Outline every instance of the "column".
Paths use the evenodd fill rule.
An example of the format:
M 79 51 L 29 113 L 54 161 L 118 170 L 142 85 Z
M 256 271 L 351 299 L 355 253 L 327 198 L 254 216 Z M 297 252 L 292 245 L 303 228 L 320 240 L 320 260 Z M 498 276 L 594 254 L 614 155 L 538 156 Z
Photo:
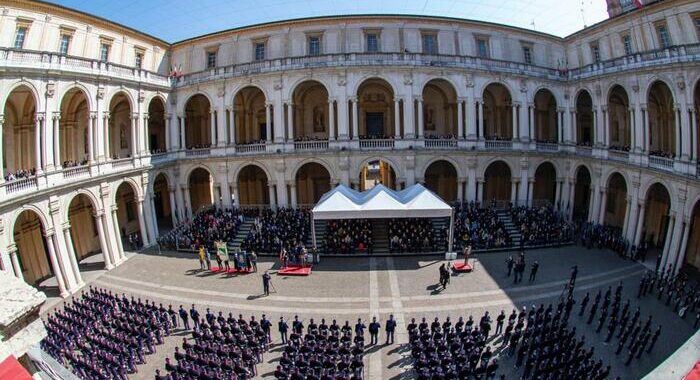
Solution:
M 571 138 L 570 140 L 573 145 L 577 145 L 578 141 L 578 137 L 577 133 L 578 133 L 577 112 L 578 111 L 574 110 L 570 112 L 571 122 L 572 123 Z
M 91 164 L 95 159 L 95 155 L 94 151 L 95 143 L 94 141 L 95 137 L 95 129 L 97 124 L 96 121 L 97 116 L 95 112 L 91 112 L 89 116 L 88 135 L 88 163 Z
M 609 115 L 609 111 L 607 107 L 603 107 L 604 136 L 604 140 L 603 145 L 607 148 L 610 144 L 610 126 Z
M 648 111 L 645 103 L 641 108 L 642 112 L 643 127 L 642 130 L 642 144 L 641 142 L 642 153 L 649 153 L 649 132 L 650 134 L 649 127 Z
M 562 110 L 557 110 L 557 119 L 558 139 L 558 143 L 561 144 L 565 141 L 565 135 L 564 137 L 565 132 L 564 123 L 564 111 Z
M 150 155 L 149 136 L 149 124 L 150 116 L 147 112 L 142 115 L 142 125 L 141 132 L 142 132 L 141 136 L 142 142 L 140 145 L 141 155 Z
M 475 104 L 473 98 L 468 97 L 465 105 L 467 125 L 467 139 L 474 142 L 477 138 L 477 122 L 476 118 L 477 116 L 475 110 Z
M 216 111 L 216 120 L 217 142 L 217 147 L 225 147 L 227 144 L 227 137 L 226 139 L 227 131 L 227 114 L 225 104 L 222 104 L 222 107 Z
M 418 134 L 417 138 L 420 139 L 424 138 L 424 117 L 423 100 L 420 96 L 416 99 L 417 101 L 418 123 Z
M 691 135 L 690 162 L 697 162 L 698 157 L 697 154 L 698 129 L 697 120 L 694 107 L 689 107 L 690 127 Z M 1 130 L 1 123 L 0 128 Z M 0 142 L 1 145 L 1 139 Z
M 458 181 L 458 187 L 457 200 L 461 202 L 462 201 L 464 200 L 464 185 L 465 179 L 461 178 L 459 178 Z
M 394 136 L 395 140 L 401 139 L 401 131 L 400 104 L 400 99 L 395 97 L 394 102 Z
M 476 200 L 478 201 L 482 201 L 485 203 L 487 201 L 484 196 L 484 187 L 485 179 L 483 178 L 478 178 L 477 181 L 477 189 Z
M 569 178 L 569 183 L 568 204 L 567 203 L 568 211 L 568 215 L 569 219 L 571 219 L 573 215 L 573 211 L 574 207 L 576 190 L 576 183 L 575 179 Z
M 675 120 L 675 133 L 674 131 L 675 139 L 675 151 L 676 155 L 675 160 L 683 159 L 684 154 L 687 161 L 687 154 L 686 156 L 681 143 L 681 137 L 688 137 L 684 135 L 684 131 L 681 125 L 680 111 L 681 111 L 678 105 L 674 105 L 673 109 Z
M 629 221 L 631 210 L 630 210 L 632 206 L 632 199 L 629 195 L 626 198 L 626 208 L 625 215 L 623 220 L 622 237 L 626 238 L 628 231 L 629 225 Z
M 192 210 L 192 207 L 190 194 L 190 190 L 189 186 L 184 186 L 180 189 L 182 190 L 185 206 L 185 214 L 187 218 L 192 218 L 195 211 L 196 210 Z
M 115 265 L 119 264 L 125 260 L 125 255 L 123 247 L 121 234 L 119 229 L 119 225 L 117 215 L 117 208 L 113 207 L 111 211 L 112 217 L 112 222 L 113 228 L 115 235 L 116 251 L 114 254 Z M 142 218 L 140 215 L 139 217 L 141 220 Z
M 334 105 L 335 103 L 335 99 L 329 99 L 328 108 L 329 108 L 328 113 L 329 111 L 329 125 L 328 129 L 329 133 L 329 140 L 334 141 L 336 138 L 335 113 L 335 109 Z
M 60 138 L 59 134 L 60 124 L 60 112 L 54 112 L 52 118 L 53 140 L 53 147 L 52 145 L 53 153 L 53 159 L 54 167 L 58 170 L 61 168 L 62 164 L 60 157 Z M 78 157 L 77 161 L 81 161 L 82 157 Z
M 145 223 L 146 215 L 144 211 L 144 199 L 138 199 L 137 206 L 137 212 L 142 242 L 144 247 L 149 246 L 150 244 L 150 237 Z
M 684 226 L 680 244 L 680 248 L 677 253 L 677 258 L 674 265 L 674 274 L 677 274 L 680 270 L 682 268 L 687 248 L 687 244 L 690 233 L 690 219 L 685 219 Z
M 68 224 L 63 226 L 64 239 L 67 251 L 77 286 L 78 288 L 84 286 L 84 282 L 83 282 L 76 256 L 72 239 L 70 232 L 70 224 Z
M 17 248 L 15 244 L 12 244 L 11 248 L 10 249 L 10 257 L 15 276 L 23 280 L 23 275 L 19 261 L 17 252 Z
M 137 157 L 138 153 L 138 114 L 132 114 L 131 121 L 131 157 L 133 158 Z
M 591 185 L 590 190 L 591 188 L 591 196 L 589 205 L 588 220 L 590 222 L 594 222 L 597 220 L 598 202 L 599 190 L 597 185 Z
M 179 138 L 180 136 L 179 143 L 179 147 L 182 151 L 182 149 L 186 149 L 186 143 L 185 124 L 186 120 L 185 117 L 181 116 L 179 118 L 178 116 L 179 122 Z
M 268 143 L 272 143 L 273 139 L 272 138 L 272 130 L 271 109 L 272 105 L 271 103 L 267 103 L 265 104 L 266 124 L 266 142 Z
M 155 207 L 154 200 L 155 196 L 153 194 L 149 194 L 147 200 L 148 198 L 148 203 L 146 204 L 147 214 L 149 217 L 146 221 L 149 228 L 150 246 L 156 244 L 158 235 L 159 237 L 159 232 L 158 219 L 155 211 Z
M 528 185 L 527 202 L 528 206 L 532 206 L 533 205 L 534 195 L 534 182 L 535 182 L 534 178 L 528 178 Z
M 175 227 L 178 225 L 177 210 L 177 205 L 175 199 L 175 190 L 174 188 L 170 188 L 168 189 L 170 205 L 172 222 L 173 227 Z
M 41 131 L 42 129 L 43 115 L 37 114 L 35 121 L 35 159 L 36 164 L 35 166 L 37 174 L 43 173 L 42 148 L 42 135 Z
M 233 189 L 234 205 L 240 207 L 240 202 L 239 189 L 237 185 L 235 185 L 234 184 Z
M 229 122 L 228 142 L 231 146 L 236 144 L 236 129 L 235 125 L 236 121 L 235 112 L 235 107 L 230 107 L 228 110 Z
M 643 142 L 643 133 L 644 123 L 642 111 L 640 104 L 634 104 L 634 123 L 632 126 L 634 139 L 632 142 L 631 152 L 637 153 L 641 151 L 642 147 L 641 143 Z
M 515 177 L 517 178 L 511 178 L 511 202 L 514 206 L 516 204 L 517 198 L 517 185 L 519 178 Z
M 45 235 L 46 239 L 47 247 L 49 252 L 49 256 L 53 271 L 57 281 L 59 290 L 61 297 L 65 298 L 69 296 L 70 293 L 67 290 L 65 281 L 64 276 L 64 271 L 57 259 L 57 254 L 55 246 L 54 232 L 50 232 L 50 234 Z
M 293 118 L 294 110 L 294 105 L 292 102 L 288 102 L 287 105 L 287 141 L 291 143 L 294 139 L 294 116 Z
M 268 184 L 268 188 L 269 196 L 270 206 L 272 209 L 276 209 L 277 207 L 277 203 L 275 195 L 275 185 L 270 183 Z
M 600 192 L 601 190 L 601 199 L 599 212 L 598 217 L 598 223 L 603 225 L 605 218 L 607 199 L 607 187 L 601 187 Z
M 4 123 L 4 115 L 0 115 L 0 183 L 4 183 L 4 174 L 5 176 L 3 157 L 4 157 L 3 148 Z
M 337 103 L 338 105 L 338 132 L 339 140 L 343 141 L 347 141 L 349 138 L 349 129 L 348 122 L 349 118 L 348 113 L 348 102 L 344 95 L 341 95 Z
M 483 114 L 483 101 L 480 99 L 476 99 L 478 110 L 477 120 L 478 136 L 479 140 L 484 140 L 484 135 Z
M 673 260 L 671 249 L 671 244 L 676 237 L 676 229 L 675 225 L 676 213 L 671 210 L 669 217 L 669 222 L 667 227 L 666 236 L 662 253 L 662 259 L 660 269 L 665 270 L 669 264 L 670 265 Z
M 462 98 L 458 98 L 457 105 L 457 137 L 460 139 L 464 140 L 466 137 L 463 118 L 464 120 L 463 113 L 464 101 Z
M 530 141 L 535 139 L 535 135 L 534 131 L 535 127 L 535 120 L 534 109 L 535 111 L 534 103 L 530 103 L 528 106 L 529 110 L 529 137 Z
M 217 146 L 216 125 L 216 112 L 214 108 L 210 108 L 210 146 L 212 147 Z M 268 137 L 269 135 L 269 130 L 268 132 Z
M 640 198 L 640 203 L 638 211 L 637 220 L 637 226 L 635 231 L 634 242 L 635 246 L 639 246 L 641 239 L 642 232 L 645 216 L 645 200 Z
M 41 159 L 42 167 L 41 167 L 43 171 L 49 170 L 49 168 L 53 166 L 53 157 L 48 151 L 53 142 L 52 135 L 54 130 L 47 125 L 48 121 L 48 114 L 42 113 L 36 116 L 41 118 L 40 126 L 41 146 Z
M 291 207 L 296 207 L 297 205 L 297 199 L 296 182 L 294 181 L 290 181 L 289 180 L 288 185 L 290 189 L 290 197 L 291 195 L 290 203 Z
M 166 151 L 170 151 L 172 146 L 172 137 L 173 135 L 171 129 L 172 120 L 171 119 L 171 114 L 165 114 L 164 120 L 165 124 L 165 149 Z
M 635 137 L 635 125 L 634 120 L 635 114 L 634 109 L 635 108 L 631 107 L 628 110 L 628 123 L 630 130 L 630 152 L 634 151 L 636 135 Z
M 95 219 L 97 231 L 100 243 L 101 248 L 105 263 L 105 269 L 110 270 L 114 268 L 114 261 L 110 253 L 110 249 L 107 243 L 107 240 L 105 235 L 106 231 L 103 223 L 104 213 L 102 211 L 93 215 Z
M 514 103 L 512 106 L 512 140 L 517 140 L 519 139 L 518 132 L 518 125 L 517 110 L 518 106 Z
M 352 106 L 352 139 L 354 140 L 358 140 L 359 138 L 359 118 L 358 101 L 357 97 L 353 97 L 351 98 Z
M 104 146 L 104 157 L 105 161 L 111 160 L 112 155 L 110 142 L 111 140 L 109 125 L 110 115 L 109 111 L 104 111 L 103 114 L 103 119 L 102 117 L 103 123 L 102 134 L 104 137 L 103 148 Z
M 563 181 L 559 180 L 556 180 L 555 183 L 555 198 L 554 203 L 555 205 L 559 205 L 560 204 L 560 200 L 562 195 L 561 190 L 562 185 L 561 187 Z
M 416 135 L 416 127 L 415 123 L 414 110 L 415 106 L 414 101 L 409 95 L 404 98 L 404 119 L 404 139 L 415 139 Z

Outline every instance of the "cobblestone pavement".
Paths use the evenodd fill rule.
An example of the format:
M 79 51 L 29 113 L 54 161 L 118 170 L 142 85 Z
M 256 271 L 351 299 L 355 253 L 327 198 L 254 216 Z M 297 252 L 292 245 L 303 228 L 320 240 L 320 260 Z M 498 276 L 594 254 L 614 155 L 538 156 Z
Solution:
M 595 325 L 587 325 L 584 318 L 573 315 L 570 322 L 586 335 L 587 346 L 595 343 L 596 356 L 612 366 L 612 378 L 640 379 L 676 350 L 694 331 L 692 327 L 693 318 L 681 319 L 654 297 L 636 299 L 639 281 L 646 268 L 642 265 L 621 259 L 609 251 L 589 250 L 576 246 L 559 248 L 527 251 L 528 266 L 537 259 L 541 265 L 535 282 L 525 281 L 516 285 L 506 274 L 505 259 L 516 252 L 489 253 L 475 256 L 475 272 L 453 276 L 447 290 L 437 290 L 438 268 L 443 261 L 436 257 L 380 257 L 323 259 L 308 277 L 291 277 L 275 276 L 277 266 L 272 259 L 261 258 L 258 273 L 232 276 L 202 272 L 194 255 L 170 252 L 130 254 L 129 260 L 109 273 L 100 270 L 84 273 L 87 283 L 178 307 L 196 304 L 202 314 L 207 306 L 213 310 L 259 317 L 264 313 L 275 324 L 281 315 L 290 320 L 296 315 L 308 323 L 309 318 L 354 322 L 359 317 L 367 321 L 374 315 L 384 322 L 392 313 L 399 322 L 396 344 L 369 347 L 365 365 L 365 379 L 395 379 L 412 378 L 405 326 L 411 318 L 451 317 L 455 322 L 458 316 L 479 318 L 487 310 L 495 317 L 500 311 L 556 301 L 561 294 L 572 265 L 580 266 L 575 295 L 581 299 L 587 291 L 593 294 L 610 286 L 615 287 L 621 280 L 624 284 L 623 301 L 629 297 L 633 307 L 641 306 L 643 320 L 652 312 L 654 326 L 660 322 L 663 326 L 662 335 L 651 353 L 634 360 L 629 367 L 624 366 L 625 356 L 614 356 L 616 344 L 604 345 L 605 331 L 595 334 Z M 187 333 L 179 330 L 150 356 L 133 379 L 152 379 L 156 368 L 163 368 L 165 357 L 171 357 L 175 347 Z M 274 345 L 259 367 L 259 377 L 271 378 L 281 351 L 278 334 L 273 328 Z M 275 290 L 269 297 L 262 297 L 261 273 L 270 269 Z M 512 360 L 504 358 L 498 373 L 515 374 Z M 52 297 L 44 307 L 44 312 L 63 301 Z

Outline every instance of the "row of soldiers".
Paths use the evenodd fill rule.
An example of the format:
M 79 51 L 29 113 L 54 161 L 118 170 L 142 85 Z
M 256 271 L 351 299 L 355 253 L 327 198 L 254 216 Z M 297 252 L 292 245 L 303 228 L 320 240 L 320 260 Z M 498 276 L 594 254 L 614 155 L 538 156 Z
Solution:
M 694 316 L 695 320 L 693 324 L 693 328 L 697 328 L 700 322 L 700 289 L 697 284 L 692 286 L 686 274 L 680 273 L 674 276 L 670 267 L 664 272 L 647 271 L 640 281 L 637 298 L 649 296 L 654 296 L 668 307 L 671 307 L 682 319 L 686 319 L 688 315 Z

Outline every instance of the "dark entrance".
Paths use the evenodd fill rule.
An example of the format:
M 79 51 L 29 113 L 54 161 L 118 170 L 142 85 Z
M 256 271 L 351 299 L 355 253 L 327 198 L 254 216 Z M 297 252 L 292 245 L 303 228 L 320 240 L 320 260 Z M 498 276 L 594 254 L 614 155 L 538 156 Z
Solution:
M 368 136 L 373 137 L 384 137 L 384 114 L 381 112 L 366 112 L 366 120 L 367 132 Z

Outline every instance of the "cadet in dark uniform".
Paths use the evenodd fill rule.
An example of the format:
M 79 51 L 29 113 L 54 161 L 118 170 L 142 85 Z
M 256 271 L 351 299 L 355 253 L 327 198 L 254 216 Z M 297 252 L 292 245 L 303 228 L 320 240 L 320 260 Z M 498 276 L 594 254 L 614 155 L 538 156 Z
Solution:
M 271 278 L 267 271 L 263 274 L 262 278 L 263 282 L 264 294 L 265 296 L 269 296 L 269 290 Z
M 281 341 L 284 346 L 287 342 L 287 336 L 288 326 L 286 322 L 284 321 L 284 317 L 280 317 L 280 321 L 278 323 L 278 329 L 281 337 Z
M 189 330 L 190 328 L 189 322 L 189 318 L 187 313 L 184 309 L 182 305 L 180 305 L 179 314 L 179 315 L 183 322 L 183 326 L 185 330 Z
M 393 344 L 394 342 L 394 335 L 395 329 L 397 324 L 394 318 L 393 314 L 391 314 L 389 320 L 387 320 L 385 325 L 386 337 L 386 343 L 384 344 Z
M 369 325 L 370 340 L 370 344 L 375 345 L 378 343 L 378 335 L 380 327 L 380 323 L 378 323 L 376 317 L 375 318 L 374 316 L 372 321 Z

